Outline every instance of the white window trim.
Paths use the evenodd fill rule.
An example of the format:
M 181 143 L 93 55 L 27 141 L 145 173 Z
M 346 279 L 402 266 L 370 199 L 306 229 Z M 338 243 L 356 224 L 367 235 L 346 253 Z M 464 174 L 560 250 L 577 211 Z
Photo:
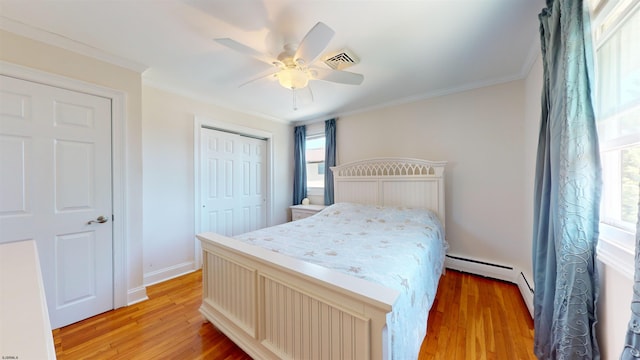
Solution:
M 603 263 L 619 272 L 633 281 L 635 269 L 635 234 L 619 227 L 613 226 L 600 221 L 600 232 L 599 241 L 597 247 L 597 258 Z M 595 42 L 594 43 L 596 49 L 620 26 L 633 11 L 636 6 L 640 6 L 628 0 L 591 0 L 592 9 L 592 30 Z M 612 26 L 607 25 L 606 35 L 603 31 L 603 24 L 609 21 L 610 16 L 614 11 L 620 13 L 626 13 Z
M 600 223 L 600 235 L 597 247 L 597 258 L 603 263 L 616 270 L 633 281 L 635 268 L 635 251 L 634 247 L 633 234 L 604 223 Z
M 317 138 L 321 138 L 325 137 L 324 127 L 314 126 L 313 127 L 308 125 L 307 128 L 307 132 L 306 136 L 305 141 L 311 139 Z M 324 187 L 307 187 L 307 196 L 313 196 L 315 197 L 320 196 L 324 196 Z M 322 124 L 321 122 L 317 124 Z

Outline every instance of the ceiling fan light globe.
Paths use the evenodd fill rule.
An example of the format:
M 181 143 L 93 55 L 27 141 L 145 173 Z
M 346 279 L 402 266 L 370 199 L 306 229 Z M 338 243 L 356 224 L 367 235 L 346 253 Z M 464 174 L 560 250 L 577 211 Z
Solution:
M 285 69 L 281 70 L 278 74 L 278 80 L 280 85 L 288 89 L 300 89 L 305 87 L 308 85 L 309 77 L 307 73 L 301 70 L 293 68 L 294 69 Z

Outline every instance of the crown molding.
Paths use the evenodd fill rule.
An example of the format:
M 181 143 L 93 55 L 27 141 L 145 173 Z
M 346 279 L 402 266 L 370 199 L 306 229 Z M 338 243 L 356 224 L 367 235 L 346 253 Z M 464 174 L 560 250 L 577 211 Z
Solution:
M 527 78 L 537 59 L 541 54 L 539 35 L 536 35 L 531 42 L 529 49 L 529 51 L 521 69 L 521 78 Z
M 50 45 L 54 46 L 118 66 L 140 73 L 144 72 L 149 67 L 143 64 L 111 54 L 105 51 L 92 46 L 49 31 L 44 30 L 4 16 L 0 16 L 0 29 L 34 40 Z
M 290 124 L 293 122 L 271 116 L 263 113 L 253 112 L 222 104 L 203 94 L 170 85 L 163 82 L 157 81 L 144 76 L 143 73 L 142 80 L 142 85 L 153 88 L 196 101 L 215 106 L 220 108 L 267 120 L 274 122 L 286 124 Z

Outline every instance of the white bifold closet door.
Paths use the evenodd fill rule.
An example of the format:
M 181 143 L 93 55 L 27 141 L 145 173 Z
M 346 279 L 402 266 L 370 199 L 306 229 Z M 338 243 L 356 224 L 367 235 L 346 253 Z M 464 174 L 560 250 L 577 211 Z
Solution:
M 201 128 L 201 225 L 202 231 L 208 231 L 227 236 L 231 236 L 266 227 L 266 140 L 249 137 L 227 132 L 205 128 Z

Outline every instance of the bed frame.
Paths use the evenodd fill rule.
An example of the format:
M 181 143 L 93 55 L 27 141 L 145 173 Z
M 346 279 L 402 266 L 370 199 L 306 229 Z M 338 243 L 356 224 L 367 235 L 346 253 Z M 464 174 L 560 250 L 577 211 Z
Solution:
M 390 339 L 386 325 L 386 315 L 391 311 L 398 294 L 396 290 L 244 243 L 235 239 L 212 233 L 204 233 L 197 236 L 201 241 L 203 253 L 203 298 L 200 313 L 252 357 L 258 359 L 390 359 Z M 444 226 L 445 220 L 444 181 L 444 167 L 446 163 L 404 158 L 379 158 L 355 162 L 333 167 L 335 200 L 341 202 L 426 208 L 437 212 Z

